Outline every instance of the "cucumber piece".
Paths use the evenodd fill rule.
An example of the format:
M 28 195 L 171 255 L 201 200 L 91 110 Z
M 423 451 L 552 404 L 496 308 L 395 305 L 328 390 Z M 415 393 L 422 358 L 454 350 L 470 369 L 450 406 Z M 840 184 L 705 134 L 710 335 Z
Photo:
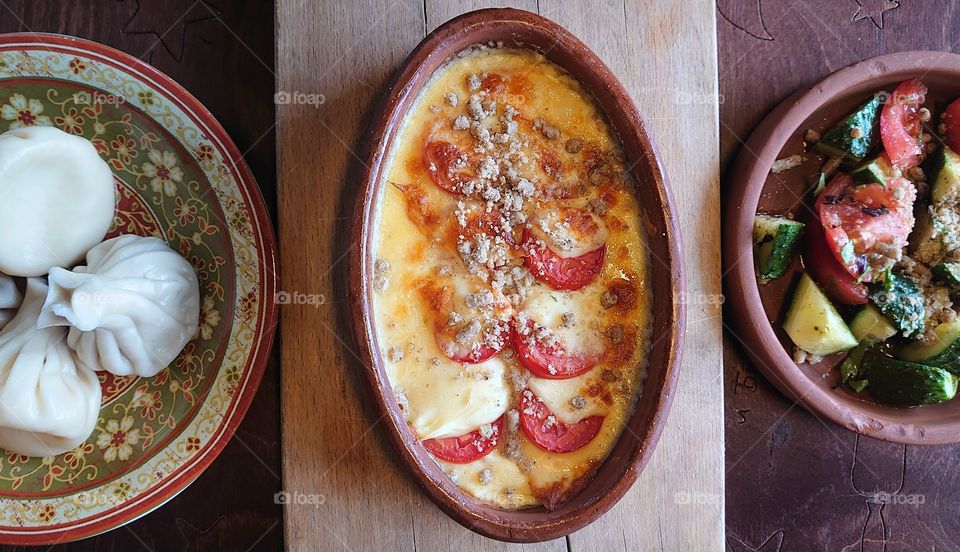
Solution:
M 872 184 L 880 184 L 886 187 L 886 182 L 897 175 L 895 170 L 886 154 L 881 155 L 865 164 L 858 167 L 850 173 L 856 182 L 863 185 Z
M 870 299 L 888 319 L 892 321 L 897 328 L 906 337 L 915 337 L 924 331 L 926 313 L 923 296 L 919 287 L 911 279 L 888 270 L 883 283 L 873 287 Z
M 956 198 L 960 197 L 960 155 L 950 150 L 947 146 L 943 146 L 936 158 L 933 172 L 936 176 L 933 182 L 932 193 L 932 202 L 936 205 L 951 197 Z
M 850 327 L 853 334 L 861 344 L 873 345 L 884 341 L 896 335 L 897 329 L 874 305 L 868 304 L 865 308 L 858 313 L 851 322 Z
M 858 342 L 834 306 L 808 274 L 804 273 L 796 289 L 784 324 L 784 328 L 795 344 L 800 348 L 814 355 L 825 356 L 851 349 L 857 346 Z
M 952 322 L 942 324 L 936 328 L 936 338 L 930 343 L 916 342 L 905 347 L 897 353 L 897 357 L 903 360 L 942 368 L 956 375 L 960 375 L 960 319 Z
M 932 270 L 933 274 L 937 279 L 953 288 L 960 288 L 960 262 L 945 262 L 934 266 Z
M 861 379 L 857 380 L 852 380 L 848 382 L 848 386 L 849 386 L 857 393 L 861 392 L 869 385 L 869 381 L 865 379 Z
M 804 224 L 790 219 L 765 215 L 756 215 L 753 233 L 757 254 L 757 271 L 761 283 L 765 284 L 784 275 L 792 262 L 793 258 Z
M 826 132 L 815 146 L 816 150 L 830 157 L 838 157 L 858 163 L 866 157 L 872 148 L 877 132 L 880 112 L 882 105 L 881 95 L 875 95 L 853 113 Z
M 869 351 L 863 358 L 862 370 L 866 376 L 873 396 L 878 400 L 885 403 L 902 406 L 913 406 L 937 403 L 952 399 L 956 395 L 958 381 L 956 376 L 940 368 L 899 360 Z
M 863 357 L 867 350 L 867 345 L 861 344 L 852 350 L 840 366 L 841 377 L 841 381 L 848 384 L 852 381 L 858 380 L 862 380 L 861 367 Z

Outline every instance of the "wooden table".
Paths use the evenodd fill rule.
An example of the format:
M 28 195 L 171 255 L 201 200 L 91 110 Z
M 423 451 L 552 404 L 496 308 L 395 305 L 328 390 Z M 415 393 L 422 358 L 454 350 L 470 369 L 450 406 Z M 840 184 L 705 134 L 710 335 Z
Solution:
M 876 441 L 820 420 L 779 394 L 752 368 L 731 336 L 725 349 L 725 418 L 727 441 L 727 547 L 731 552 L 832 550 L 855 551 L 935 551 L 960 549 L 960 519 L 957 515 L 957 497 L 960 492 L 960 446 L 931 447 L 905 446 Z M 943 0 L 888 2 L 876 0 L 796 0 L 784 3 L 765 0 L 721 0 L 718 4 L 720 88 L 723 99 L 720 110 L 722 165 L 728 167 L 751 130 L 768 111 L 790 94 L 853 62 L 884 53 L 917 49 L 959 50 L 960 4 Z
M 286 539 L 290 550 L 494 550 L 520 548 L 480 538 L 447 518 L 412 483 L 389 449 L 377 415 L 364 393 L 363 369 L 354 353 L 345 320 L 344 258 L 353 244 L 348 242 L 349 205 L 356 188 L 354 150 L 373 103 L 398 65 L 427 32 L 456 15 L 491 3 L 426 0 L 326 2 L 290 0 L 278 4 L 277 90 L 292 95 L 324 95 L 322 106 L 285 104 L 278 109 L 278 168 L 282 277 L 282 290 L 326 297 L 320 308 L 287 306 L 282 314 L 284 488 L 288 492 L 318 497 L 319 506 L 291 506 L 285 511 Z M 526 0 L 511 4 L 549 16 L 585 41 L 612 67 L 632 93 L 655 137 L 674 188 L 682 220 L 696 221 L 696 231 L 686 233 L 690 324 L 681 381 L 670 419 L 654 458 L 628 496 L 599 522 L 563 540 L 521 547 L 528 550 L 644 550 L 712 551 L 723 547 L 723 477 L 719 255 L 716 239 L 719 231 L 715 33 L 714 4 L 709 0 L 686 1 L 682 10 L 667 2 Z
M 905 447 L 877 442 L 820 421 L 773 390 L 745 360 L 733 336 L 727 335 L 721 407 L 717 253 L 716 50 L 719 54 L 720 158 L 725 169 L 759 119 L 789 93 L 851 62 L 880 53 L 918 48 L 957 50 L 960 8 L 945 0 L 908 0 L 881 15 L 883 0 L 724 0 L 685 2 L 683 9 L 663 3 L 530 0 L 516 4 L 559 21 L 591 45 L 631 89 L 658 141 L 683 215 L 698 222 L 698 232 L 685 231 L 692 293 L 688 346 L 680 391 L 656 457 L 628 497 L 600 522 L 566 540 L 523 548 L 550 550 L 719 550 L 723 545 L 723 482 L 720 420 L 726 425 L 726 550 L 767 552 L 819 550 L 952 550 L 960 548 L 956 498 L 960 491 L 960 447 Z M 245 153 L 281 229 L 284 289 L 324 294 L 328 301 L 321 308 L 289 308 L 284 314 L 284 489 L 316 495 L 324 504 L 288 508 L 285 525 L 272 495 L 281 488 L 279 361 L 274 357 L 248 415 L 235 438 L 209 470 L 170 504 L 125 528 L 65 548 L 75 550 L 279 550 L 284 528 L 291 550 L 439 550 L 512 548 L 476 537 L 442 515 L 410 481 L 387 448 L 350 349 L 342 314 L 346 211 L 351 154 L 371 104 L 394 69 L 427 31 L 477 3 L 369 0 L 334 2 L 286 0 L 277 5 L 277 88 L 324 95 L 323 106 L 286 106 L 278 111 L 280 162 L 275 167 L 274 106 L 274 3 L 262 0 L 90 0 L 80 9 L 74 0 L 1 0 L 0 31 L 60 32 L 94 39 L 144 58 L 176 79 L 210 108 Z M 901 497 L 882 504 L 878 491 Z M 281 216 L 273 209 L 279 180 Z
M 175 79 L 207 106 L 226 129 L 249 163 L 271 210 L 275 213 L 276 180 L 275 175 L 273 2 L 261 0 L 83 0 L 0 0 L 0 32 L 56 32 L 92 39 L 127 52 L 149 62 Z M 267 368 L 258 393 L 237 433 L 210 468 L 170 503 L 140 520 L 102 536 L 65 546 L 69 550 L 164 550 L 279 550 L 282 546 L 282 510 L 272 497 L 280 490 L 279 351 Z

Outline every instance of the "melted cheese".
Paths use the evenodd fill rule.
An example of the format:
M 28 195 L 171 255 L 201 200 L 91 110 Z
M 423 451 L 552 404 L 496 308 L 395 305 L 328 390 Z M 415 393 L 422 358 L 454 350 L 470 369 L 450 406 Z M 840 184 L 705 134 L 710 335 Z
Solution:
M 505 378 L 503 362 L 495 357 L 479 364 L 467 366 L 444 359 L 437 366 L 433 366 L 421 377 L 403 377 L 405 385 L 396 385 L 395 390 L 401 397 L 405 396 L 409 415 L 408 421 L 421 439 L 438 438 L 464 435 L 477 429 L 480 425 L 494 422 L 507 410 L 510 395 Z
M 454 464 L 441 461 L 439 463 L 451 479 L 470 494 L 480 500 L 514 509 L 537 505 L 540 501 L 533 493 L 528 476 L 520 469 L 516 463 L 505 456 L 499 451 L 494 451 L 482 459 L 468 464 Z M 489 470 L 489 474 L 482 474 L 485 470 Z
M 535 236 L 544 242 L 554 254 L 562 258 L 575 258 L 596 250 L 603 246 L 609 237 L 609 233 L 601 219 L 582 209 L 561 208 L 544 211 L 536 214 L 531 222 L 531 229 Z
M 543 286 L 538 287 L 529 297 L 522 307 L 522 312 L 524 316 L 553 332 L 568 354 L 599 355 L 604 351 L 603 337 L 601 330 L 602 311 L 599 286 L 592 285 L 575 292 L 566 292 L 551 290 Z M 565 323 L 565 318 L 571 321 Z
M 388 157 L 386 180 L 375 217 L 374 258 L 390 268 L 383 276 L 387 286 L 374 292 L 373 309 L 378 341 L 385 359 L 402 351 L 402 359 L 386 362 L 388 379 L 408 412 L 410 429 L 420 438 L 464 435 L 506 413 L 505 419 L 516 418 L 520 391 L 526 384 L 561 421 L 570 424 L 590 415 L 606 415 L 600 434 L 579 450 L 561 455 L 534 446 L 522 432 L 506 423 L 500 445 L 487 456 L 469 464 L 438 463 L 467 494 L 501 508 L 514 509 L 539 505 L 546 493 L 562 493 L 577 480 L 592 474 L 618 440 L 637 400 L 643 378 L 649 331 L 648 255 L 640 211 L 619 145 L 601 113 L 576 81 L 539 54 L 522 50 L 487 49 L 456 57 L 433 76 L 406 117 Z M 476 141 L 487 137 L 483 129 L 457 130 L 457 118 L 472 115 L 470 75 L 498 74 L 504 77 L 508 87 L 494 114 L 481 119 L 489 132 L 497 132 L 507 104 L 516 109 L 516 133 L 522 137 L 514 167 L 525 179 L 527 197 L 522 208 L 535 235 L 549 244 L 554 237 L 533 227 L 538 214 L 548 218 L 566 208 L 594 209 L 589 219 L 597 225 L 578 227 L 567 232 L 576 246 L 565 251 L 556 241 L 551 248 L 557 255 L 578 256 L 606 244 L 603 268 L 595 282 L 575 292 L 555 292 L 537 283 L 520 295 L 511 308 L 556 331 L 568 349 L 603 352 L 597 367 L 571 380 L 551 381 L 532 378 L 506 351 L 482 364 L 492 376 L 481 380 L 461 376 L 475 368 L 448 360 L 435 342 L 436 321 L 446 317 L 424 299 L 421 286 L 454 286 L 457 296 L 495 280 L 458 279 L 471 271 L 458 248 L 457 212 L 460 199 L 437 187 L 422 159 L 427 140 L 444 139 L 473 152 Z M 601 298 L 616 282 L 628 281 L 635 291 L 631 308 L 602 308 Z M 608 165 L 595 180 L 581 165 L 588 152 Z M 486 166 L 479 162 L 464 173 L 504 174 L 504 167 Z M 522 267 L 522 254 L 513 249 L 507 267 Z M 574 313 L 574 326 L 561 325 L 563 313 Z M 484 203 L 474 197 L 463 201 L 471 210 Z M 583 409 L 572 408 L 572 398 L 584 397 Z M 569 140 L 580 142 L 583 148 L 579 154 Z M 463 302 L 452 297 L 458 311 Z M 445 97 L 456 95 L 456 106 Z M 519 226 L 512 237 L 520 240 Z M 509 316 L 509 307 L 497 312 Z
M 598 381 L 599 373 L 596 368 L 586 373 L 573 378 L 562 380 L 553 380 L 531 377 L 528 383 L 529 388 L 550 410 L 560 422 L 571 425 L 591 416 L 598 415 L 605 416 L 610 410 L 609 406 L 600 399 L 591 395 L 591 387 L 602 384 Z M 583 399 L 584 403 L 580 409 L 573 404 L 576 397 Z

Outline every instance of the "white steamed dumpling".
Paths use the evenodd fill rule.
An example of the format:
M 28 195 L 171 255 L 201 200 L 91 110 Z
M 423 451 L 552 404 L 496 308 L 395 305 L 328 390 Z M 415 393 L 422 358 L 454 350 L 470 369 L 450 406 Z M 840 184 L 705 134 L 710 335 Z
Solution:
M 42 279 L 29 279 L 23 305 L 15 317 L 0 333 L 0 447 L 26 456 L 53 456 L 72 450 L 86 440 L 95 428 L 101 406 L 101 386 L 94 372 L 78 366 L 66 341 L 67 329 L 58 327 L 38 329 L 37 320 L 47 293 L 47 286 Z
M 95 370 L 104 370 L 119 376 L 135 375 L 150 378 L 169 366 L 198 330 L 200 297 L 198 280 L 191 264 L 160 239 L 127 235 L 102 242 L 87 253 L 87 264 L 72 271 L 54 267 L 49 276 L 50 288 L 39 322 L 40 327 L 71 326 L 68 341 L 82 366 Z
M 13 278 L 4 274 L 0 274 L 0 329 L 3 329 L 14 317 L 22 301 L 22 296 Z
M 86 252 L 104 238 L 112 222 L 115 208 L 116 194 L 112 172 L 88 140 L 51 127 L 28 127 L 12 130 L 0 135 L 0 271 L 12 276 L 33 277 L 45 276 L 51 268 L 72 266 L 81 260 Z

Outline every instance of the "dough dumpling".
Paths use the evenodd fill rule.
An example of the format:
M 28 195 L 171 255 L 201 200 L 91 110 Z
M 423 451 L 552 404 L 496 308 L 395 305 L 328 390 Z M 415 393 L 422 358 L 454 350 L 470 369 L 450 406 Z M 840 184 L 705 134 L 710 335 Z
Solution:
M 108 240 L 93 248 L 87 255 L 87 264 L 72 271 L 54 267 L 49 276 L 50 288 L 39 322 L 40 327 L 70 326 L 68 344 L 76 352 L 80 365 L 93 370 L 104 370 L 119 376 L 135 375 L 149 378 L 166 368 L 177 356 L 197 332 L 199 320 L 199 284 L 193 268 L 188 261 L 158 238 L 126 235 Z
M 22 301 L 22 297 L 13 278 L 4 274 L 0 274 L 0 330 L 13 319 Z
M 61 327 L 37 329 L 37 320 L 47 292 L 47 286 L 42 279 L 29 279 L 23 305 L 15 317 L 0 333 L 0 447 L 26 456 L 51 456 L 61 454 L 77 447 L 89 437 L 95 428 L 101 406 L 101 388 L 95 372 L 78 366 L 66 341 L 67 329 Z
M 45 276 L 52 267 L 71 267 L 81 260 L 88 250 L 103 240 L 113 220 L 116 200 L 116 190 L 111 170 L 88 140 L 51 127 L 29 127 L 12 130 L 0 135 L 0 257 L 0 272 L 13 276 L 30 277 Z

